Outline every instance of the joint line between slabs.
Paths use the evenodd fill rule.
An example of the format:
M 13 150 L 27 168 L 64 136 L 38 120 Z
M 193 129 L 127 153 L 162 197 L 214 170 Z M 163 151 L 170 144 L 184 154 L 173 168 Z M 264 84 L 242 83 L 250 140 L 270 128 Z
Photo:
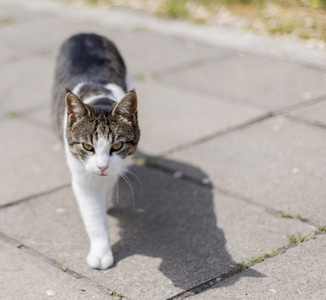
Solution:
M 217 185 L 210 182 L 204 182 L 199 179 L 190 176 L 182 173 L 178 179 L 182 179 L 194 183 L 201 185 L 201 186 L 216 190 L 216 191 L 225 195 L 246 203 L 262 209 L 268 214 L 275 217 L 285 219 L 281 216 L 280 211 L 268 206 L 263 205 L 247 197 L 241 195 L 229 190 L 223 188 Z M 160 163 L 159 158 L 149 158 L 151 164 L 146 167 L 157 169 L 163 172 L 167 173 L 171 175 L 175 174 L 178 170 L 164 166 Z M 303 221 L 297 218 L 294 219 L 301 222 L 312 226 L 318 229 L 318 225 L 308 220 Z
M 275 116 L 293 112 L 300 109 L 307 108 L 316 104 L 326 101 L 326 95 L 322 95 L 324 96 L 317 97 L 310 100 L 298 103 L 287 107 L 278 109 L 270 113 Z
M 96 282 L 89 278 L 82 275 L 77 272 L 66 267 L 59 262 L 30 247 L 24 244 L 12 237 L 11 237 L 0 231 L 0 240 L 4 241 L 5 243 L 9 244 L 31 256 L 69 275 L 75 278 L 75 279 L 84 280 L 95 286 L 105 293 L 109 295 L 113 295 L 113 290 L 110 289 Z M 127 300 L 125 297 L 123 299 Z
M 196 69 L 207 66 L 213 64 L 217 64 L 222 61 L 231 60 L 235 58 L 236 57 L 234 54 L 232 55 L 228 53 L 224 53 L 222 54 L 217 56 L 215 55 L 205 59 L 206 58 L 198 59 L 193 59 L 184 63 L 178 64 L 175 65 L 157 72 L 152 73 L 153 75 L 155 74 L 154 78 L 157 77 L 163 77 L 169 75 L 174 74 L 185 71 Z
M 312 120 L 308 118 L 306 118 L 302 116 L 292 115 L 291 114 L 286 116 L 290 118 L 290 119 L 305 123 L 306 124 L 317 127 L 324 129 L 326 129 L 326 124 L 325 124 L 321 122 Z
M 214 287 L 218 288 L 219 284 L 238 274 L 240 274 L 248 270 L 252 267 L 262 263 L 267 260 L 272 259 L 277 256 L 285 254 L 288 250 L 294 248 L 303 243 L 309 241 L 309 236 L 316 236 L 326 234 L 317 230 L 312 232 L 312 234 L 308 235 L 306 240 L 302 242 L 298 243 L 291 243 L 277 249 L 278 253 L 276 255 L 269 257 L 268 256 L 259 261 L 251 263 L 246 267 L 242 268 L 244 269 L 237 270 L 236 267 L 229 271 L 211 279 L 194 287 L 187 290 L 167 299 L 168 300 L 182 300 L 204 292 Z
M 1 209 L 13 206 L 32 199 L 37 198 L 41 196 L 47 195 L 55 192 L 70 186 L 70 183 L 45 191 L 37 194 L 36 194 L 24 197 L 20 199 L 1 205 L 0 204 L 0 209 Z
M 240 129 L 246 128 L 246 127 L 260 122 L 271 117 L 273 117 L 273 113 L 268 112 L 258 116 L 241 123 L 227 127 L 216 132 L 193 141 L 170 149 L 159 154 L 159 157 L 163 157 L 181 150 L 187 149 L 189 147 L 197 145 L 211 140 L 217 137 L 221 136 L 225 134 L 231 133 Z
M 204 180 L 201 180 L 183 173 L 177 178 L 179 179 L 186 180 L 192 183 L 198 184 L 198 185 L 212 189 L 220 193 L 246 203 L 263 209 L 269 214 L 275 216 L 280 216 L 277 210 L 274 209 L 256 202 L 246 197 L 225 189 L 209 181 L 205 182 Z M 147 158 L 149 161 L 149 165 L 143 165 L 146 167 L 156 169 L 166 173 L 170 175 L 174 175 L 179 170 L 162 165 L 160 161 L 158 156 L 153 158 Z M 308 222 L 304 222 L 306 223 L 315 226 Z

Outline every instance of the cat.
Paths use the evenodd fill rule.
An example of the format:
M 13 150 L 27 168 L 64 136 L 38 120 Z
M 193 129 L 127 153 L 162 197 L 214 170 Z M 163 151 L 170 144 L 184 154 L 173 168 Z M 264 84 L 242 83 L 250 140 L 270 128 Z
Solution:
M 72 188 L 75 195 L 90 243 L 90 250 L 86 260 L 90 267 L 97 269 L 106 269 L 113 265 L 114 260 L 109 239 L 106 214 L 109 208 L 113 195 L 114 186 L 121 174 L 126 171 L 130 157 L 135 153 L 140 136 L 140 131 L 138 123 L 137 98 L 135 90 L 130 90 L 130 84 L 125 64 L 114 43 L 104 37 L 94 34 L 78 34 L 69 38 L 62 45 L 56 63 L 52 105 L 52 113 L 56 130 L 63 141 L 67 163 L 72 175 Z

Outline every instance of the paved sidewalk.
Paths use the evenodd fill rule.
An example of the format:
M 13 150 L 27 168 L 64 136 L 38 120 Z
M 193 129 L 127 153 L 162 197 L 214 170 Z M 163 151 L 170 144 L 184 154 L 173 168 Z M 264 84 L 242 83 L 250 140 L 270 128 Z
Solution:
M 131 300 L 194 299 L 326 299 L 326 183 L 326 53 L 288 42 L 281 42 L 231 31 L 159 19 L 148 15 L 119 9 L 109 11 L 75 7 L 47 1 L 0 0 L 0 139 L 2 147 L 0 165 L 0 299 L 127 299 Z M 114 267 L 104 271 L 92 270 L 85 262 L 88 251 L 88 242 L 70 186 L 70 178 L 61 146 L 51 128 L 49 107 L 56 53 L 64 39 L 77 32 L 95 32 L 113 39 L 124 56 L 139 96 L 139 115 L 142 134 L 137 165 L 132 168 L 134 175 L 130 175 L 134 197 L 125 181 L 120 181 L 118 199 L 108 217 L 109 228 L 115 259 Z M 291 243 L 290 234 L 298 240 Z

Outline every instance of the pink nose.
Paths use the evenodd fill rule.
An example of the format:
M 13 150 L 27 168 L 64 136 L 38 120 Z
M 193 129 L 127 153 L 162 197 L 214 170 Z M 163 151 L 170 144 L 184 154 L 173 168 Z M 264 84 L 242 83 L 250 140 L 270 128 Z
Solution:
M 97 166 L 103 173 L 108 167 L 109 166 Z

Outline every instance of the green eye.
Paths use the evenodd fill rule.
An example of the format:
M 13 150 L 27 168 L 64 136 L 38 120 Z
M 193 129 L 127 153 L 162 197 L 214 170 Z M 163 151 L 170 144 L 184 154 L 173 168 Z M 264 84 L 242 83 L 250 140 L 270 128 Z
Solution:
M 88 144 L 82 143 L 83 148 L 88 151 L 94 151 L 94 150 L 93 146 Z
M 120 143 L 113 144 L 111 148 L 112 150 L 113 151 L 117 151 L 121 149 L 123 145 L 123 143 L 122 142 L 118 142 Z

